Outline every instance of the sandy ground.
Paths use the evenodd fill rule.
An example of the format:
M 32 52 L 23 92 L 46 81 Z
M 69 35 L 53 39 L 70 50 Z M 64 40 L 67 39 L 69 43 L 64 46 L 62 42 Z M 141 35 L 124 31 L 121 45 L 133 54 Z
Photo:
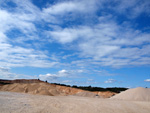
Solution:
M 21 93 L 9 92 L 0 92 L 0 113 L 150 113 L 150 102 L 140 101 L 129 101 L 117 100 L 109 99 L 93 98 L 88 97 L 68 96 L 50 96 L 34 95 Z

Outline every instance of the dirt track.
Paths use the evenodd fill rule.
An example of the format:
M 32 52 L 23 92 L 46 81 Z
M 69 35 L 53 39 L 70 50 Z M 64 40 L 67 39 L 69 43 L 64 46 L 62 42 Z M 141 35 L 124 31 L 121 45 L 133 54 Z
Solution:
M 7 92 L 0 92 L 0 112 L 3 113 L 149 113 L 150 109 L 150 102 L 138 101 L 129 101 L 113 100 L 109 99 L 91 98 L 86 97 L 68 96 L 51 96 L 33 95 L 21 93 Z

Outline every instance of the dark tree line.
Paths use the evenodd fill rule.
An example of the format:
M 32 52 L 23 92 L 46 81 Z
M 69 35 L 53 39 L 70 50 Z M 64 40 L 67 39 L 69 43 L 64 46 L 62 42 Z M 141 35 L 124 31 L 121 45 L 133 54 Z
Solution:
M 122 91 L 124 91 L 128 89 L 129 88 L 119 87 L 115 87 L 105 88 L 99 87 L 85 86 L 80 86 L 74 85 L 72 86 L 58 83 L 51 83 L 53 84 L 63 86 L 69 87 L 76 88 L 89 91 L 109 91 L 119 93 Z

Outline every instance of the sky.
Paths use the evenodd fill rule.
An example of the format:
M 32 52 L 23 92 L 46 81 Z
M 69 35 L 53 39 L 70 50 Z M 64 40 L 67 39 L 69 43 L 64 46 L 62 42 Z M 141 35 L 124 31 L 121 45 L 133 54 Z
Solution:
M 35 79 L 46 80 L 51 83 L 59 83 L 71 85 L 85 86 L 112 87 L 126 87 L 130 88 L 135 87 L 150 87 L 150 0 L 0 0 L 0 79 Z

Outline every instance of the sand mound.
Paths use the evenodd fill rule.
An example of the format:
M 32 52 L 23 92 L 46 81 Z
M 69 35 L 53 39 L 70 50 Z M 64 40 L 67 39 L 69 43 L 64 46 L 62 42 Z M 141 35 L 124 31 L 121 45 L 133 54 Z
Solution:
M 132 89 L 125 90 L 127 91 L 121 92 L 121 93 L 116 95 L 110 98 L 113 99 L 119 99 L 124 100 L 139 101 L 150 101 L 150 88 L 145 88 L 140 87 Z
M 46 95 L 53 96 L 60 95 L 64 95 L 60 93 L 62 92 L 57 91 L 57 89 L 49 84 L 45 83 L 26 83 L 28 84 L 24 83 L 15 83 L 13 84 L 5 85 L 0 88 L 1 91 L 6 91 L 19 92 L 26 93 L 35 94 Z
M 82 92 L 81 92 L 74 94 L 74 96 L 78 96 L 87 97 L 100 97 L 100 96 L 94 93 L 86 91 Z
M 76 94 L 80 92 L 84 92 L 85 90 L 75 88 L 64 86 L 62 86 L 60 85 L 47 83 L 38 79 L 22 79 L 10 80 L 6 80 L 0 79 L 0 91 L 5 91 L 20 92 L 34 94 L 40 94 L 55 95 L 53 96 L 57 95 L 61 95 L 63 96 L 68 95 L 72 95 Z M 93 92 L 92 93 L 92 94 L 95 93 L 95 95 L 99 95 L 101 97 L 106 98 L 110 98 L 112 96 L 116 94 L 116 93 L 108 91 L 103 92 L 99 91 L 95 91 Z M 47 92 L 43 91 L 45 90 L 49 91 Z M 85 96 L 82 94 L 81 94 L 81 95 Z M 42 92 L 44 93 L 41 93 Z
M 116 93 L 108 91 L 104 92 L 97 91 L 95 92 L 86 91 L 84 90 L 70 87 L 62 86 L 54 84 L 47 83 L 36 79 L 27 80 L 23 79 L 11 80 L 1 80 L 0 78 L 0 82 L 2 85 L 0 87 L 0 91 L 4 91 L 17 92 L 33 94 L 48 95 L 53 96 L 62 95 L 60 96 L 71 95 L 75 95 L 76 93 L 76 96 L 91 97 L 99 97 L 97 96 L 101 97 L 106 98 L 112 97 L 111 96 L 116 94 Z
M 27 82 L 28 83 L 16 83 L 4 85 L 0 87 L 0 91 L 4 91 L 17 92 L 25 93 L 34 94 L 44 95 L 55 96 L 59 95 L 63 96 L 67 95 L 71 95 L 75 94 L 79 92 L 82 92 L 83 90 L 72 88 L 63 86 L 55 85 L 43 82 L 36 83 L 36 82 L 31 83 Z

